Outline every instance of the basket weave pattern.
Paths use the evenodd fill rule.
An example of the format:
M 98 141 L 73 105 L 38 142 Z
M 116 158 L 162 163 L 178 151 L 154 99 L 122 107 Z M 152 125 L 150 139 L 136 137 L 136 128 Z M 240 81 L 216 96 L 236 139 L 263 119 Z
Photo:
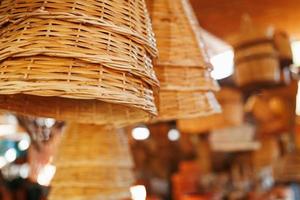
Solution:
M 144 121 L 157 113 L 152 90 L 159 86 L 152 64 L 151 58 L 157 54 L 157 50 L 150 20 L 146 6 L 143 0 L 55 0 L 2 0 L 0 4 L 0 91 L 1 109 L 10 109 L 15 112 L 31 115 L 39 114 L 44 117 L 54 117 L 62 120 L 95 123 L 99 124 L 112 123 L 119 126 L 129 123 Z M 8 102 L 11 100 L 24 100 L 29 105 L 23 109 L 20 102 Z
M 101 29 L 112 30 L 118 33 L 127 35 L 141 44 L 146 46 L 150 53 L 154 56 L 157 52 L 154 36 L 152 29 L 151 24 L 144 2 L 139 0 L 109 0 L 111 1 L 103 0 L 55 0 L 26 0 L 22 1 L 12 0 L 2 0 L 0 8 L 0 24 L 4 24 L 8 22 L 15 23 L 29 17 L 37 17 L 45 19 L 61 19 L 65 21 L 87 23 L 96 26 L 100 26 Z
M 154 63 L 154 69 L 160 82 L 160 90 L 157 96 L 157 103 L 159 114 L 157 120 L 170 120 L 203 116 L 209 115 L 221 110 L 212 92 L 219 89 L 218 84 L 213 79 L 210 74 L 212 67 L 209 62 L 207 54 L 200 30 L 199 25 L 188 0 L 149 0 L 149 4 L 151 8 L 151 13 L 153 24 L 153 29 L 156 35 L 159 52 L 159 57 Z
M 123 132 L 118 132 L 113 127 L 106 126 L 105 126 L 70 124 L 61 143 L 60 149 L 55 159 L 55 163 L 57 167 L 57 172 L 52 183 L 52 191 L 49 198 L 51 200 L 55 200 L 64 198 L 67 199 L 122 199 L 129 197 L 129 188 L 133 182 L 134 178 L 131 169 L 133 166 L 129 151 L 127 139 Z

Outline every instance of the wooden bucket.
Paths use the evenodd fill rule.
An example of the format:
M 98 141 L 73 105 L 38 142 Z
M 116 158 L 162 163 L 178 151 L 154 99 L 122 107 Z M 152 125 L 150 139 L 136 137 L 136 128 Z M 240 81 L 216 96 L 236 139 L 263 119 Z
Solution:
M 123 132 L 119 132 L 112 127 L 108 126 L 87 125 L 79 124 L 69 124 L 61 142 L 60 147 L 54 161 L 57 171 L 52 182 L 52 187 L 49 200 L 75 199 L 79 200 L 94 199 L 113 200 L 130 198 L 129 189 L 134 181 L 134 178 L 131 170 L 133 165 L 129 150 L 127 139 Z

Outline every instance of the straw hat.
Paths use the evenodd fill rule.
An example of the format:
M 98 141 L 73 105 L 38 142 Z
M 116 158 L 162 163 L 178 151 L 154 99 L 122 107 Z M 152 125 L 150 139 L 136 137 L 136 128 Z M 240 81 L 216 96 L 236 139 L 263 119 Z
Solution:
M 218 85 L 215 80 L 211 77 L 210 73 L 212 69 L 203 41 L 199 25 L 188 0 L 149 0 L 148 2 L 151 12 L 150 14 L 153 22 L 153 29 L 156 35 L 159 54 L 158 59 L 154 61 L 154 69 L 160 82 L 161 88 L 157 95 L 157 105 L 159 112 L 157 120 L 169 120 L 196 117 L 209 115 L 215 113 L 220 112 L 220 108 L 212 92 L 219 89 Z
M 129 196 L 129 189 L 134 180 L 131 169 L 133 165 L 128 146 L 127 139 L 123 132 L 118 131 L 110 126 L 105 126 L 70 124 L 65 133 L 62 139 L 61 144 L 54 162 L 57 168 L 57 171 L 52 183 L 52 189 L 48 200 L 72 199 L 76 200 L 91 199 L 110 199 L 114 200 L 128 198 Z

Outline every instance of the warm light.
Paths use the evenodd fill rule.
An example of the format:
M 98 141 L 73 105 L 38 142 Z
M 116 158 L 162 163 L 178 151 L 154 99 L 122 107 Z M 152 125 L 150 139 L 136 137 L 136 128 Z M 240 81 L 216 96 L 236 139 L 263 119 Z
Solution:
M 7 161 L 2 155 L 0 158 L 0 169 L 4 167 L 7 163 Z
M 4 155 L 5 159 L 9 162 L 14 162 L 15 161 L 17 157 L 17 153 L 15 149 L 13 148 L 11 148 L 7 150 Z
M 296 99 L 296 115 L 300 116 L 300 81 L 298 81 L 298 89 Z
M 42 170 L 41 169 L 38 176 L 37 181 L 40 185 L 47 186 L 49 186 L 51 181 L 54 176 L 56 171 L 56 167 L 50 164 L 46 165 Z
M 133 200 L 146 200 L 146 197 L 147 195 L 145 186 L 141 185 L 136 185 L 138 186 L 133 186 L 130 188 L 131 196 Z
M 136 140 L 145 140 L 149 138 L 150 134 L 150 132 L 148 128 L 146 127 L 137 127 L 133 129 L 132 132 L 132 137 Z
M 51 128 L 55 123 L 55 119 L 51 118 L 46 118 L 45 121 L 45 125 L 49 128 Z
M 168 139 L 171 141 L 175 141 L 179 140 L 180 136 L 180 132 L 176 129 L 170 129 L 168 133 Z
M 21 178 L 25 179 L 29 177 L 30 168 L 28 164 L 24 164 L 20 167 L 19 172 L 19 174 Z
M 233 74 L 234 68 L 234 54 L 233 50 L 228 50 L 211 58 L 210 60 L 214 68 L 211 74 L 213 78 L 218 80 L 221 79 L 228 77 Z
M 16 125 L 8 124 L 0 124 L 0 136 L 11 135 L 16 133 L 17 132 Z
M 300 41 L 293 41 L 291 45 L 292 46 L 293 60 L 293 61 L 296 66 L 299 66 L 300 64 Z
M 21 140 L 18 144 L 18 148 L 22 151 L 24 151 L 28 149 L 30 145 L 30 143 L 29 139 L 25 138 Z

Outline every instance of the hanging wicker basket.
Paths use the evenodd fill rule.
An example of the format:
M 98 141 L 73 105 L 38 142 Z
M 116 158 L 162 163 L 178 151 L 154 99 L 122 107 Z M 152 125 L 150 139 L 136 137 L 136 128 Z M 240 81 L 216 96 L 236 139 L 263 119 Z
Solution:
M 198 22 L 191 7 L 188 0 L 149 0 L 148 4 L 150 8 L 154 31 L 157 39 L 157 44 L 159 51 L 159 55 L 158 59 L 154 61 L 154 68 L 160 83 L 161 88 L 157 94 L 156 101 L 159 112 L 157 119 L 155 121 L 160 121 L 195 117 L 208 115 L 221 111 L 212 91 L 218 90 L 218 85 L 212 78 L 210 74 L 212 67 L 209 61 Z
M 73 200 L 99 199 L 104 200 L 109 199 L 114 200 L 130 198 L 129 189 L 134 182 L 134 178 L 131 169 L 133 165 L 129 150 L 127 139 L 123 132 L 119 132 L 110 126 L 105 126 L 70 124 L 63 138 L 59 149 L 54 161 L 57 167 L 57 171 L 52 182 L 52 189 L 48 200 L 72 199 Z
M 154 36 L 151 25 L 146 6 L 143 0 L 129 0 L 131 1 L 121 0 L 110 1 L 102 0 L 67 0 L 69 1 L 61 0 L 52 0 L 48 1 L 40 0 L 27 0 L 23 1 L 13 0 L 3 0 L 0 5 L 0 24 L 4 25 L 8 23 L 19 23 L 27 18 L 37 17 L 43 19 L 57 19 L 77 23 L 82 23 L 100 28 L 127 36 L 144 46 L 153 55 L 157 54 L 156 46 Z

